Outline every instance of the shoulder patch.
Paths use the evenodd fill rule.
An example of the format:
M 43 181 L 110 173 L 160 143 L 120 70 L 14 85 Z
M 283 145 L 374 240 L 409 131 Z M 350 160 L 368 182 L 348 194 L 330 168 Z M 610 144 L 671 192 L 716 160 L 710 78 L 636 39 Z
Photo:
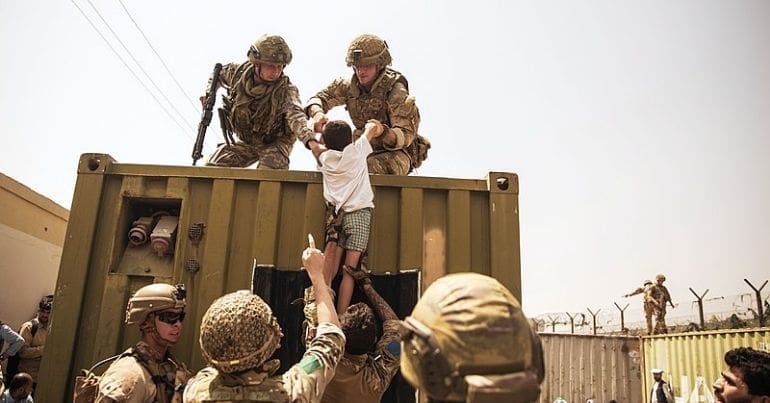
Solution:
M 313 355 L 308 355 L 301 360 L 298 365 L 306 374 L 310 374 L 321 368 L 323 366 L 318 358 Z
M 394 340 L 387 344 L 387 349 L 394 357 L 398 358 L 400 357 L 401 349 L 400 342 L 396 340 Z

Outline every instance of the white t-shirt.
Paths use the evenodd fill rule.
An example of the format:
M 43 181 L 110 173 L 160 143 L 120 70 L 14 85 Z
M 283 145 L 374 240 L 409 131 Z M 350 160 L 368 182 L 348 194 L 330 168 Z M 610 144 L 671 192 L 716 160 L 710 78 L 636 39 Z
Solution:
M 367 136 L 362 136 L 354 142 L 345 147 L 342 152 L 330 149 L 320 154 L 318 168 L 323 173 L 324 197 L 327 202 L 334 204 L 337 212 L 342 211 L 349 212 L 365 208 L 374 208 L 373 200 L 374 196 L 370 182 L 366 159 L 373 150 Z

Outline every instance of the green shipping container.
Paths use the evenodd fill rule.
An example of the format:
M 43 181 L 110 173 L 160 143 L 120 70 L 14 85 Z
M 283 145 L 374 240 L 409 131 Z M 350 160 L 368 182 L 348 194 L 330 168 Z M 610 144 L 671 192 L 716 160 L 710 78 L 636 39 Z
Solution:
M 80 159 L 76 184 L 56 288 L 51 327 L 41 369 L 36 400 L 48 402 L 69 400 L 76 373 L 102 359 L 121 352 L 139 339 L 139 329 L 123 325 L 127 300 L 136 289 L 153 282 L 185 283 L 188 290 L 188 316 L 181 341 L 173 348 L 175 355 L 196 371 L 205 365 L 198 348 L 198 324 L 213 299 L 233 290 L 250 288 L 254 282 L 253 263 L 283 270 L 299 270 L 301 254 L 309 232 L 322 244 L 325 213 L 321 175 L 317 172 L 121 164 L 105 154 L 83 154 Z M 512 173 L 490 172 L 485 180 L 372 175 L 371 180 L 375 193 L 375 207 L 369 244 L 368 268 L 376 273 L 419 272 L 418 293 L 445 273 L 473 271 L 494 276 L 521 298 L 518 193 L 518 176 Z M 136 224 L 142 217 L 173 217 L 166 224 L 173 232 L 134 247 L 129 241 L 145 236 Z

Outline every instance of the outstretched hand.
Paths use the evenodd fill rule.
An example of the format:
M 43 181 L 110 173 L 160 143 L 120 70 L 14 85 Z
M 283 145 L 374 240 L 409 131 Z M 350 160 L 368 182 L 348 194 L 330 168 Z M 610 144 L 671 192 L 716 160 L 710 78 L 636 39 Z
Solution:
M 308 233 L 308 242 L 309 246 L 302 252 L 302 259 L 303 267 L 305 267 L 311 277 L 315 275 L 323 275 L 324 257 L 322 252 L 316 248 L 313 236 Z

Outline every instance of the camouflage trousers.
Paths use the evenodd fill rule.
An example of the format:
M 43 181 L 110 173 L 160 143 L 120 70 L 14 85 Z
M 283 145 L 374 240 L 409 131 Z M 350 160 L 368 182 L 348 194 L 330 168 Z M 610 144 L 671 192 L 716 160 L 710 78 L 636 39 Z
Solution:
M 667 334 L 667 328 L 665 320 L 666 310 L 665 306 L 655 309 L 655 319 L 654 334 Z
M 260 169 L 289 169 L 289 156 L 293 147 L 293 138 L 289 144 L 280 140 L 273 143 L 252 145 L 238 141 L 230 145 L 224 144 L 219 144 L 217 148 L 207 161 L 207 165 L 212 166 L 235 167 L 247 167 L 257 162 Z
M 644 303 L 644 313 L 646 321 L 647 329 L 647 334 L 649 335 L 653 334 L 653 318 L 654 310 L 655 308 L 653 304 L 649 302 L 645 302 L 647 303 Z
M 368 169 L 370 174 L 408 175 L 411 169 L 411 160 L 408 154 L 403 150 L 397 150 L 393 151 L 374 152 L 368 156 L 367 161 Z

